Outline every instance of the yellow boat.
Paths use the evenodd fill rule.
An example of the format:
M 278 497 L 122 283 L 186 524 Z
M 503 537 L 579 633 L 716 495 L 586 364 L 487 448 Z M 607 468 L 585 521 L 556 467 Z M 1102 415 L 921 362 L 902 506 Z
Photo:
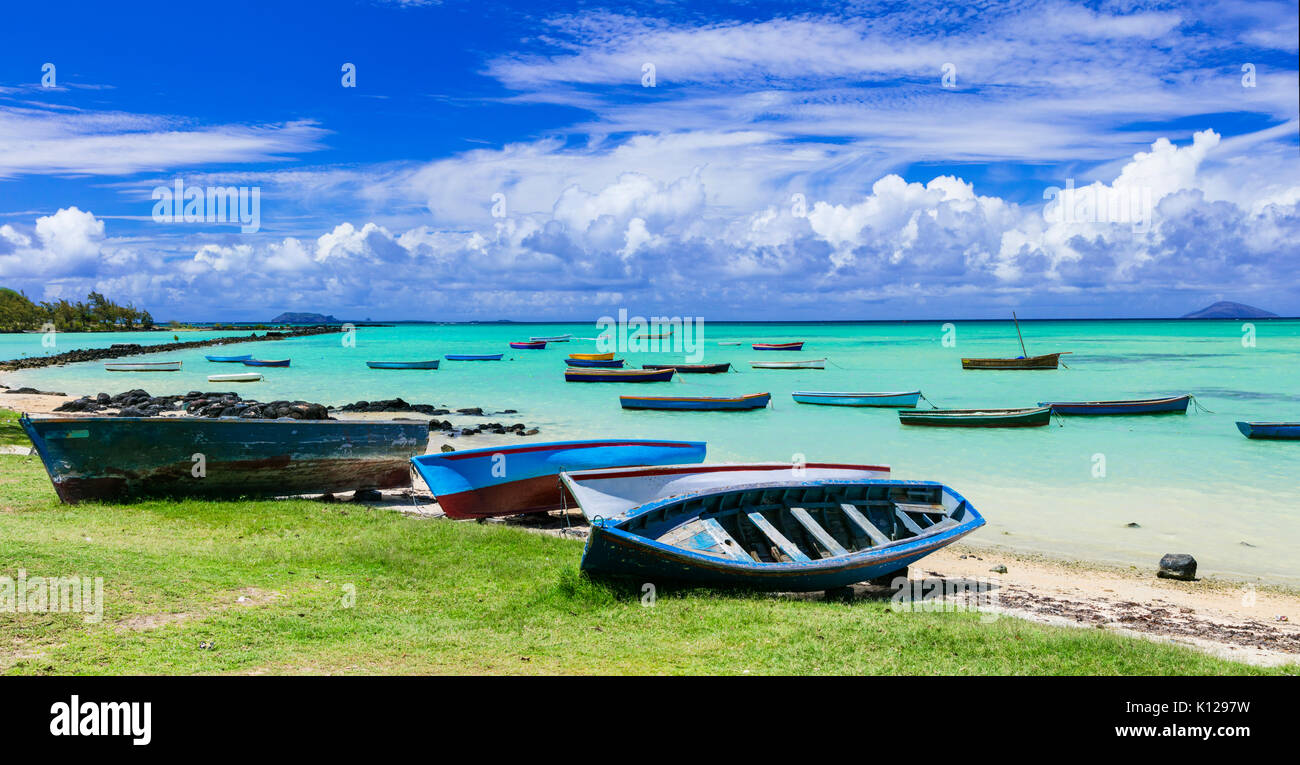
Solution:
M 615 355 L 612 351 L 609 353 L 577 353 L 569 354 L 569 358 L 577 360 L 600 361 L 605 361 L 612 360 Z

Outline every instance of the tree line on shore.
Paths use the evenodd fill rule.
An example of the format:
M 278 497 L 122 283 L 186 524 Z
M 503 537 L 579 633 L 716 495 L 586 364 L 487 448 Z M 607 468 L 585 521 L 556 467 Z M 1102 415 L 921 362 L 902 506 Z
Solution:
M 29 299 L 24 293 L 0 287 L 0 332 L 14 332 L 43 329 L 51 323 L 57 331 L 96 331 L 152 329 L 155 321 L 148 311 L 136 309 L 132 304 L 121 305 L 94 291 L 90 292 L 85 301 L 73 302 L 65 299 L 36 303 Z

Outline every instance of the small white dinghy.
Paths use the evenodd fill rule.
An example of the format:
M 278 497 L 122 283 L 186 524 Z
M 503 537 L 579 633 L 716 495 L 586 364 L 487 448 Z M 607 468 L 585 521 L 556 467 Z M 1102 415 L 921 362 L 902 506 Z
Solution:
M 105 362 L 104 366 L 106 371 L 141 372 L 181 371 L 182 361 L 166 361 L 162 362 Z
M 256 382 L 264 379 L 262 374 L 256 373 L 234 373 L 232 374 L 225 374 L 209 375 L 206 379 L 210 382 Z
M 754 361 L 750 362 L 751 368 L 758 369 L 824 369 L 827 359 L 817 359 L 794 361 Z

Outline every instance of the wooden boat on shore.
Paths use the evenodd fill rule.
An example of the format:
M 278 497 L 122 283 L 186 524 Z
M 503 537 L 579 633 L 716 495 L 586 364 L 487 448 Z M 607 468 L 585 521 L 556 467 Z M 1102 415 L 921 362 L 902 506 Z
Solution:
M 764 361 L 750 361 L 750 367 L 756 369 L 824 369 L 825 365 L 826 359 L 815 359 L 811 360 L 770 362 Z
M 807 591 L 837 588 L 906 572 L 908 565 L 980 528 L 985 522 L 972 505 L 953 489 L 933 482 L 890 480 L 888 466 L 811 464 L 796 469 L 786 462 L 565 471 L 560 477 L 592 524 L 581 565 L 588 573 L 647 581 L 675 581 L 776 591 Z
M 162 362 L 105 362 L 104 366 L 106 371 L 123 372 L 163 372 L 182 371 L 182 361 L 164 361 Z
M 921 395 L 921 390 L 900 392 L 832 392 L 796 391 L 792 393 L 793 400 L 799 403 L 838 406 L 871 407 L 915 407 Z
M 208 382 L 256 382 L 264 379 L 263 375 L 259 373 L 235 373 L 233 374 L 227 374 L 209 375 L 207 378 Z
M 679 373 L 688 374 L 705 374 L 724 373 L 729 371 L 731 366 L 730 363 L 719 363 L 715 364 L 644 364 L 641 368 L 654 370 L 673 369 Z
M 225 363 L 238 363 L 252 358 L 252 354 L 245 354 L 247 355 L 228 356 L 205 355 L 205 359 L 210 362 Z
M 502 359 L 504 354 L 499 353 L 497 354 L 448 354 L 444 357 L 450 361 L 498 361 Z
M 707 446 L 702 442 L 636 439 L 597 439 L 545 443 L 508 447 L 492 447 L 412 457 L 411 463 L 436 498 L 441 509 L 450 518 L 461 519 L 545 512 L 572 505 L 557 476 L 563 471 L 626 466 L 642 466 L 702 462 Z
M 545 349 L 546 345 L 546 341 L 513 341 L 508 344 L 511 349 L 522 350 L 532 350 Z
M 263 367 L 289 367 L 291 359 L 270 360 L 246 359 L 241 362 L 246 366 Z
M 67 504 L 88 500 L 117 500 L 144 497 L 206 497 L 275 496 L 410 486 L 409 459 L 426 448 L 429 429 L 424 421 L 309 420 L 272 420 L 184 417 L 100 417 L 90 416 L 35 418 L 23 417 L 19 421 L 36 448 L 60 499 Z M 204 456 L 202 477 L 196 477 L 193 456 L 198 451 Z
M 752 344 L 752 349 L 756 351 L 797 351 L 802 350 L 805 341 L 797 341 L 799 342 L 779 343 L 774 344 L 768 343 L 758 343 Z
M 772 395 L 766 392 L 732 397 L 648 397 L 620 396 L 620 405 L 625 409 L 712 411 L 728 411 L 758 409 L 767 407 Z
M 612 360 L 615 356 L 615 352 L 611 352 L 607 353 L 575 353 L 569 354 L 569 359 L 582 360 Z
M 1051 407 L 1040 407 L 1001 409 L 935 409 L 931 410 L 911 409 L 899 411 L 900 424 L 913 425 L 947 427 L 1027 427 L 1044 426 L 1049 424 L 1052 411 Z
M 564 334 L 564 335 L 540 337 L 530 337 L 530 342 L 568 342 L 572 339 L 572 334 Z
M 627 370 L 613 369 L 605 370 L 568 368 L 565 372 L 565 382 L 621 382 L 628 383 L 661 382 L 670 381 L 675 373 L 674 370 Z
M 1133 400 L 1094 401 L 1078 402 L 1039 402 L 1039 406 L 1049 406 L 1056 414 L 1074 416 L 1129 415 L 1172 413 L 1185 414 L 1192 397 L 1188 394 L 1157 398 Z
M 1280 440 L 1300 440 L 1300 422 L 1247 422 L 1237 421 L 1236 425 L 1240 432 L 1248 438 L 1253 439 Z
M 962 369 L 1007 370 L 1031 370 L 1058 369 L 1060 356 L 1071 352 L 1063 352 L 1034 356 L 1028 354 L 1018 322 L 1018 318 L 1013 310 L 1013 319 L 1022 351 L 1022 356 L 1014 358 L 961 358 Z
M 575 359 L 569 358 L 564 360 L 567 366 L 581 368 L 623 368 L 625 361 L 621 359 L 599 360 Z
M 406 369 L 429 370 L 435 370 L 439 368 L 440 360 L 428 360 L 426 361 L 366 361 L 367 366 L 372 369 Z

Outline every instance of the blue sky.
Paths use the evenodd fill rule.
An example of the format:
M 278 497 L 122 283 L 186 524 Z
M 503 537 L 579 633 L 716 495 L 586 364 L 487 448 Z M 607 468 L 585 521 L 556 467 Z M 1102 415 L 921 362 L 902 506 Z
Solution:
M 24 4 L 7 10 L 8 39 L 0 60 L 0 282 L 42 300 L 99 290 L 172 319 L 261 319 L 285 309 L 379 319 L 590 319 L 613 311 L 726 319 L 978 318 L 1006 316 L 1174 316 L 1224 298 L 1300 315 L 1300 119 L 1296 3 L 741 3 L 500 3 L 438 2 L 225 3 L 200 9 L 125 10 L 92 4 Z M 156 221 L 153 189 L 185 185 L 257 188 L 261 207 L 257 232 L 224 222 Z M 356 66 L 356 88 L 341 87 L 343 63 Z M 41 85 L 46 62 L 54 64 L 54 88 Z

